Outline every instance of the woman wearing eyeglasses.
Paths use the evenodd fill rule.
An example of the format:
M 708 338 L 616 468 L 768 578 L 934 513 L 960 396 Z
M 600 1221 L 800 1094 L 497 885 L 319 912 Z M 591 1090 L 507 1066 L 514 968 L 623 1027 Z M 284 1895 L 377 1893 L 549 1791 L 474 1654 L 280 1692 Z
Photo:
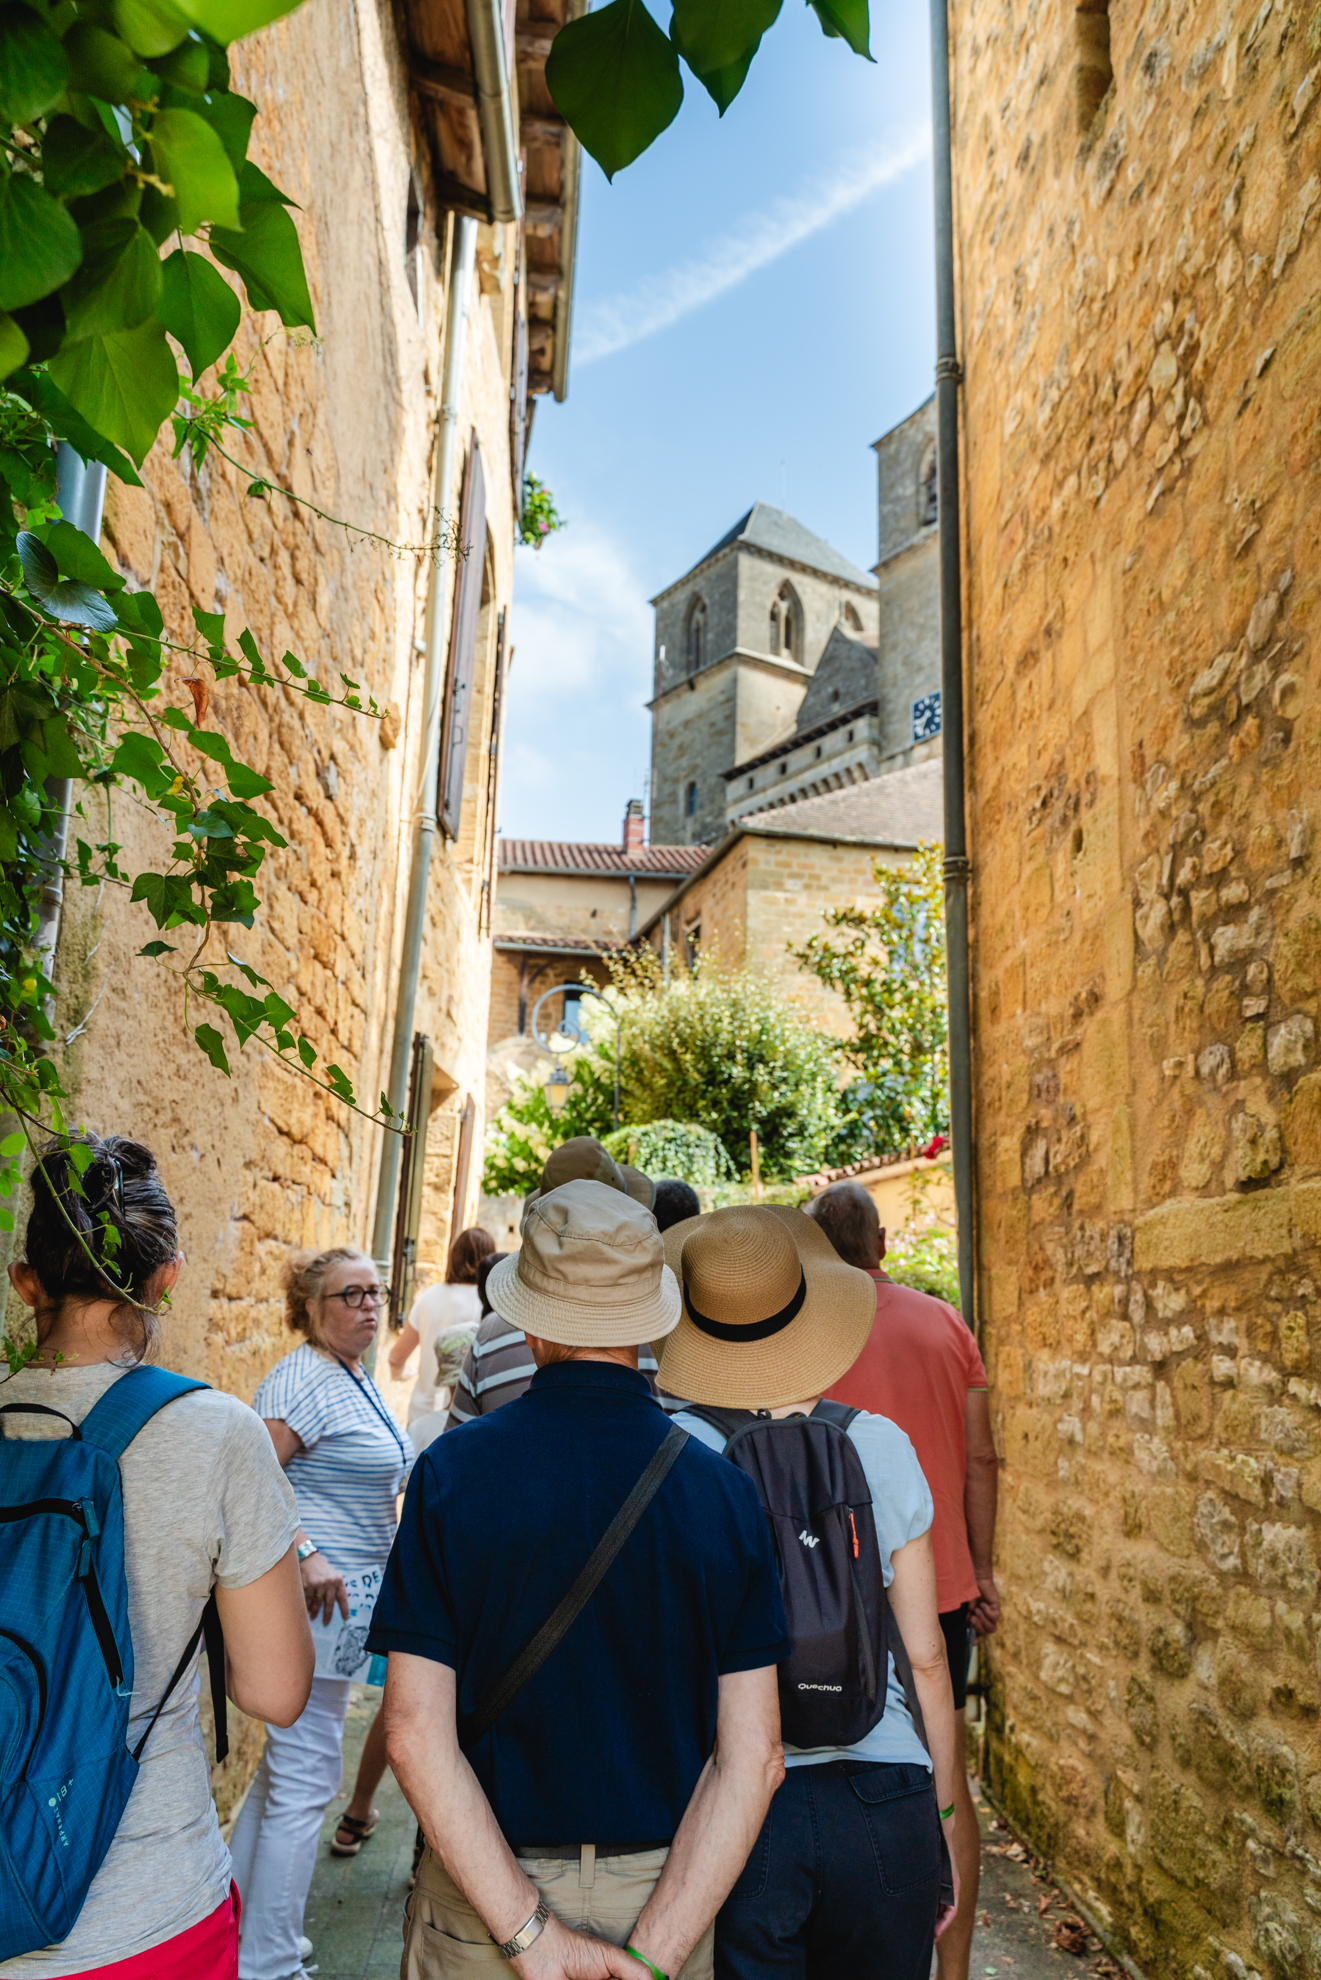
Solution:
M 268 1726 L 264 1755 L 235 1826 L 231 1847 L 242 1905 L 239 1980 L 296 1980 L 311 1947 L 303 1935 L 303 1914 L 324 1813 L 341 1784 L 343 1730 L 352 1678 L 362 1665 L 371 1604 L 394 1539 L 397 1498 L 411 1470 L 412 1449 L 361 1360 L 377 1335 L 389 1296 L 370 1259 L 353 1249 L 338 1247 L 293 1258 L 286 1275 L 286 1322 L 306 1339 L 272 1368 L 253 1397 L 297 1500 L 300 1574 L 317 1650 L 317 1672 L 304 1714 L 287 1731 Z M 375 1723 L 368 1735 L 355 1793 L 339 1825 L 334 1846 L 339 1854 L 355 1854 L 376 1824 L 371 1799 L 385 1766 L 384 1744 Z

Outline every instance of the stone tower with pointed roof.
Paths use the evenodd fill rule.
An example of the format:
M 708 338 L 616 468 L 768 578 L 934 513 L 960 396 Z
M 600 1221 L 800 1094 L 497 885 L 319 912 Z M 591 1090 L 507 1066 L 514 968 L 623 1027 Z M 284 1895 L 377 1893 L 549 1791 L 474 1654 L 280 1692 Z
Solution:
M 760 501 L 680 579 L 651 600 L 655 609 L 651 833 L 654 842 L 676 845 L 713 842 L 726 830 L 727 774 L 791 732 L 830 642 L 843 636 L 871 650 L 873 672 L 878 628 L 878 583 L 791 516 Z

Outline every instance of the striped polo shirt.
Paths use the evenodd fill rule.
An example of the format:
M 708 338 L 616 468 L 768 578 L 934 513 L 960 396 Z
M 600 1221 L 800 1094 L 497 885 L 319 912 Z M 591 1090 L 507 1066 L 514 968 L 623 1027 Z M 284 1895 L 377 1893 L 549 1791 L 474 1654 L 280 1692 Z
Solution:
M 355 1377 L 346 1366 L 304 1343 L 277 1363 L 259 1385 L 252 1405 L 264 1419 L 284 1421 L 305 1446 L 285 1466 L 303 1528 L 330 1564 L 344 1574 L 383 1563 L 391 1550 L 396 1526 L 396 1502 L 414 1463 L 412 1449 L 370 1376 Z
M 494 1311 L 484 1316 L 465 1358 L 455 1388 L 446 1425 L 446 1431 L 523 1396 L 537 1370 L 524 1333 Z M 640 1347 L 638 1366 L 654 1392 L 657 1362 L 649 1346 Z

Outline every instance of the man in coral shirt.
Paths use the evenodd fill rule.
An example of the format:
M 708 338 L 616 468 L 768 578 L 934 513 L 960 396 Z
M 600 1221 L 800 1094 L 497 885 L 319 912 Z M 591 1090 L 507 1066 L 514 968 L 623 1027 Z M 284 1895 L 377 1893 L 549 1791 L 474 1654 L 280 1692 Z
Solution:
M 1001 1604 L 992 1569 L 999 1466 L 991 1429 L 987 1376 L 976 1340 L 955 1309 L 934 1297 L 894 1283 L 881 1268 L 886 1240 L 873 1199 L 861 1185 L 845 1181 L 826 1190 L 807 1208 L 845 1262 L 868 1271 L 877 1285 L 877 1309 L 868 1340 L 849 1372 L 827 1393 L 831 1399 L 891 1418 L 907 1433 L 929 1484 L 935 1507 L 932 1538 L 937 1580 L 937 1604 L 948 1648 L 960 1745 L 965 1721 L 970 1625 L 979 1637 L 994 1632 Z M 958 1811 L 954 1832 L 960 1882 L 959 1912 L 936 1946 L 940 1980 L 967 1980 L 979 1882 L 980 1834 L 965 1774 L 960 1770 Z

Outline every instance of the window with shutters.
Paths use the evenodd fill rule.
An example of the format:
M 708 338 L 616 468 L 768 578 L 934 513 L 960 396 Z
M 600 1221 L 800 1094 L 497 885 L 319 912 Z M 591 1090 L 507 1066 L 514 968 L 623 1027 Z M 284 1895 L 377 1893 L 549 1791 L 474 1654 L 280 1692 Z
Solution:
M 465 466 L 459 528 L 459 562 L 455 580 L 440 766 L 440 823 L 451 840 L 458 836 L 465 772 L 485 568 L 486 528 L 486 498 L 480 448 L 474 435 Z

